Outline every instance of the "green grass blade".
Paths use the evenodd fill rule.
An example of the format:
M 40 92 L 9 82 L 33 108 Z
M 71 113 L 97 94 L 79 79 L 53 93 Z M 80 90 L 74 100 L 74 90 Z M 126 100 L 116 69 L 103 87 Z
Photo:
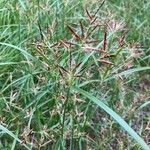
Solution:
M 0 62 L 0 66 L 11 65 L 15 65 L 19 64 L 24 63 L 24 64 L 28 62 Z
M 17 141 L 20 143 L 22 142 L 20 139 L 9 130 L 2 125 L 0 123 L 0 130 L 1 130 L 5 133 L 6 133 L 12 137 Z M 21 144 L 29 150 L 30 148 L 25 144 Z
M 129 75 L 133 73 L 143 71 L 150 70 L 150 67 L 148 66 L 144 67 L 141 67 L 132 69 L 126 70 L 120 73 L 119 73 L 107 78 L 107 79 L 104 80 L 104 82 L 107 81 L 109 81 L 116 78 L 118 75 L 123 76 Z
M 20 0 L 19 1 L 19 2 L 21 6 L 25 11 L 26 9 L 26 4 L 25 6 L 24 1 Z
M 15 150 L 16 145 L 17 141 L 15 138 L 11 147 L 11 150 Z M 18 131 L 17 129 L 17 133 L 18 135 Z
M 116 78 L 118 75 L 122 75 L 123 76 L 131 74 L 137 72 L 143 71 L 150 70 L 150 69 L 149 65 L 148 67 L 144 67 L 136 68 L 128 70 L 122 72 L 107 78 L 102 82 L 104 82 L 109 81 Z M 88 80 L 90 81 L 86 81 L 80 84 L 79 87 L 82 87 L 90 83 L 101 82 L 103 81 L 99 80 Z
M 84 65 L 94 53 L 95 52 L 91 52 L 91 53 L 85 55 L 85 58 L 84 56 L 83 60 L 81 64 L 76 71 L 77 72 L 74 74 L 78 74 Z
M 3 62 L 1 63 L 0 61 L 0 66 L 9 65 L 14 65 L 19 63 L 16 62 Z
M 143 108 L 148 106 L 149 104 L 150 106 L 150 100 L 148 101 L 147 101 L 138 108 L 139 109 L 143 109 Z
M 93 95 L 88 92 L 76 87 L 75 87 L 72 89 L 80 93 L 92 101 L 99 106 L 105 111 L 113 118 L 117 121 L 115 122 L 119 122 L 117 123 L 119 124 L 134 138 L 141 146 L 144 150 L 150 150 L 149 146 L 145 143 L 143 139 L 130 127 L 120 116 L 105 104 L 97 98 L 93 96 Z
M 24 56 L 26 59 L 29 58 L 33 60 L 36 59 L 34 57 L 25 50 L 17 46 L 7 43 L 0 42 L 0 45 L 6 46 L 12 48 L 13 48 L 20 51 Z

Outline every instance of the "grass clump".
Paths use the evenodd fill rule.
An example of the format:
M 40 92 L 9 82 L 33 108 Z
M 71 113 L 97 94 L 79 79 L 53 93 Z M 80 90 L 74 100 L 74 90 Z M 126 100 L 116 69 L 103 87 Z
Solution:
M 8 1 L 2 0 L 0 8 L 0 30 L 1 34 L 0 41 L 1 52 L 0 63 L 0 98 L 1 102 L 0 107 L 0 119 L 1 123 L 0 128 L 0 149 L 20 149 L 23 147 L 26 149 L 121 149 L 138 149 L 142 148 L 148 150 L 148 142 L 147 133 L 149 120 L 148 111 L 149 98 L 148 77 L 148 72 L 150 68 L 147 62 L 149 50 L 144 47 L 147 45 L 148 37 L 142 33 L 142 24 L 137 27 L 141 30 L 132 34 L 129 30 L 129 26 L 135 27 L 134 22 L 128 22 L 131 18 L 135 8 L 133 5 L 131 9 L 131 15 L 128 15 L 126 11 L 127 7 L 125 3 L 109 1 L 103 2 L 92 2 L 92 5 L 88 5 L 86 1 L 55 1 L 49 0 L 26 2 L 19 0 Z M 119 16 L 123 9 L 127 16 Z M 138 7 L 139 2 L 129 1 Z M 117 123 L 119 123 L 128 133 L 124 132 Z M 143 41 L 137 45 L 134 41 Z M 143 3 L 145 11 L 147 8 Z M 117 12 L 113 11 L 117 8 Z

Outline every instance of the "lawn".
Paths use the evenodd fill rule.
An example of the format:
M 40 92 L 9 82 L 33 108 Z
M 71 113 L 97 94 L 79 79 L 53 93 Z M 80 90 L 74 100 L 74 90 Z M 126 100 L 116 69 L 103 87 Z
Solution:
M 115 0 L 38 0 L 0 0 L 0 150 L 39 150 L 37 149 L 48 150 L 150 150 L 150 56 L 150 12 L 150 1 L 146 0 L 129 0 L 127 1 Z

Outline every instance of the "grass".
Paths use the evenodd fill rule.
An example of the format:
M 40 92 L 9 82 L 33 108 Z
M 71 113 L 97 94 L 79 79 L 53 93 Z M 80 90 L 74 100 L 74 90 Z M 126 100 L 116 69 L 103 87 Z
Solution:
M 149 50 L 149 12 L 150 2 L 137 0 L 121 1 L 117 0 L 105 1 L 72 0 L 68 1 L 59 0 L 55 1 L 51 0 L 30 1 L 14 0 L 8 1 L 4 0 L 0 0 L 0 103 L 0 149 L 57 149 L 83 150 L 88 149 L 100 150 L 115 149 L 121 150 L 128 149 L 141 149 L 149 150 L 149 104 L 150 92 L 149 73 L 150 69 Z

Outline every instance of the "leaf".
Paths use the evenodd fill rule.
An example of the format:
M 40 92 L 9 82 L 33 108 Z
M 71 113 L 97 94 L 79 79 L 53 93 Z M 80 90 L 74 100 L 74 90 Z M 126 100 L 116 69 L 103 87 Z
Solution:
M 0 66 L 9 65 L 14 65 L 20 63 L 18 62 L 0 62 Z
M 109 81 L 116 78 L 118 76 L 124 76 L 137 72 L 148 70 L 150 70 L 150 68 L 148 65 L 147 67 L 143 67 L 135 68 L 123 71 L 124 72 L 119 73 L 107 78 L 107 79 L 104 80 L 104 82 Z
M 91 94 L 88 92 L 81 89 L 77 87 L 73 87 L 72 90 L 74 90 L 80 93 L 89 99 L 100 107 L 105 111 L 113 118 L 114 118 L 114 121 L 115 119 L 117 123 L 121 125 L 119 126 L 122 126 L 128 133 L 129 134 L 135 139 L 144 150 L 150 150 L 149 146 L 145 143 L 143 139 L 130 127 L 119 115 L 110 108 L 104 103 L 102 101 L 95 97 Z
M 9 130 L 2 125 L 0 123 L 0 130 L 1 130 L 5 133 L 6 133 L 12 137 L 15 139 L 13 140 L 19 141 L 17 142 L 22 143 L 22 141 L 15 135 Z M 25 144 L 21 144 L 29 150 L 30 148 Z
M 27 63 L 25 62 L 0 62 L 0 66 L 11 65 L 15 65 L 23 63 Z
M 19 0 L 19 2 L 21 6 L 25 11 L 26 9 L 26 5 L 25 5 L 23 0 Z
M 138 108 L 138 109 L 142 109 L 147 106 L 150 105 L 150 100 L 148 101 L 147 101 Z
M 15 148 L 17 141 L 15 138 L 11 147 L 11 150 L 15 150 Z M 17 129 L 17 135 L 18 133 L 19 129 L 18 131 Z
M 0 45 L 7 46 L 11 48 L 13 48 L 20 51 L 25 57 L 26 59 L 29 58 L 33 60 L 36 59 L 34 57 L 25 50 L 21 48 L 14 45 L 8 43 L 4 43 L 0 42 Z
M 67 25 L 67 26 L 70 31 L 77 39 L 81 39 L 81 38 L 74 30 L 71 26 Z
M 93 51 L 88 54 L 85 54 L 85 55 L 82 62 L 77 69 L 75 74 L 78 74 L 82 69 L 82 68 L 84 65 L 88 60 L 94 53 Z
M 53 85 L 49 84 L 45 86 L 39 91 L 38 92 L 35 96 L 35 98 L 24 108 L 27 109 L 33 105 L 35 102 L 36 104 L 37 105 L 40 100 L 48 93 L 51 91 L 49 90 L 53 90 L 51 89 L 55 86 Z
M 20 86 L 26 82 L 30 77 L 32 75 L 28 74 L 26 75 L 25 75 L 21 77 L 7 85 L 4 89 L 3 88 L 1 92 L 3 93 L 6 89 L 7 90 L 10 86 L 14 85 L 12 86 Z

